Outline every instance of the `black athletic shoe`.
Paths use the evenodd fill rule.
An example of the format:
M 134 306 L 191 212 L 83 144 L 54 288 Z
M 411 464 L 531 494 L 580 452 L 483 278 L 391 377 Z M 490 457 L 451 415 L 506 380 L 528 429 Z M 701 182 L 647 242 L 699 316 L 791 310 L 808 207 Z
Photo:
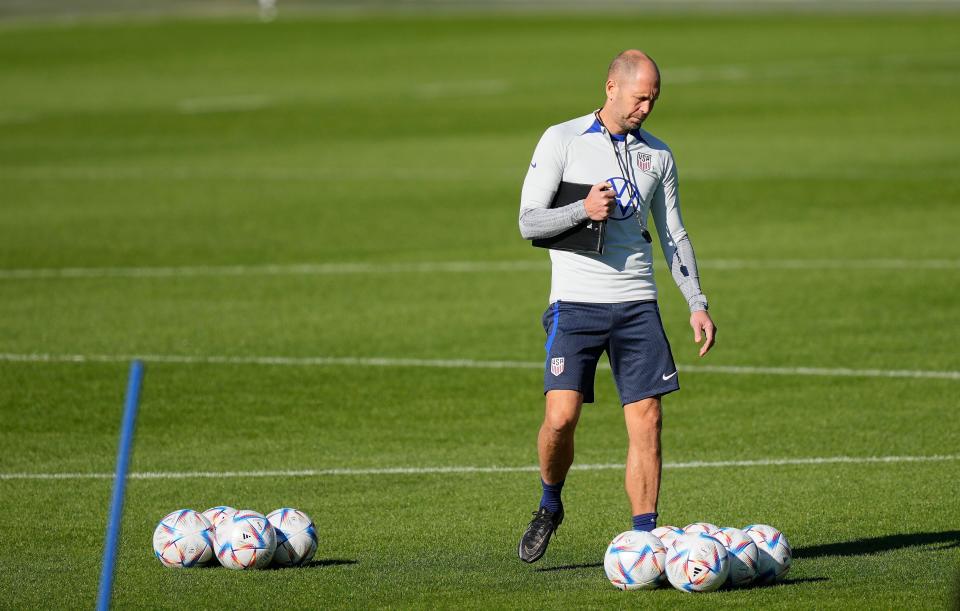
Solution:
M 551 512 L 545 507 L 540 507 L 538 511 L 533 514 L 534 518 L 529 524 L 520 541 L 518 551 L 520 559 L 528 563 L 532 563 L 538 560 L 544 555 L 552 535 L 559 527 L 563 520 L 564 512 L 562 507 L 555 513 Z

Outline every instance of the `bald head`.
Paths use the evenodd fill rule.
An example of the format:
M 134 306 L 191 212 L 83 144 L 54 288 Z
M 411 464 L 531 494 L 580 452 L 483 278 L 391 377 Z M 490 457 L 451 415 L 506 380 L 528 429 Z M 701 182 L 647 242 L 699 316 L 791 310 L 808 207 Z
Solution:
M 634 49 L 630 49 L 622 52 L 613 59 L 608 69 L 607 79 L 620 82 L 633 79 L 643 75 L 652 74 L 658 86 L 660 84 L 660 73 L 657 64 L 644 52 Z
M 609 67 L 605 90 L 606 100 L 600 112 L 600 116 L 608 130 L 615 134 L 621 134 L 640 127 L 647 116 L 651 113 L 659 95 L 660 83 L 660 74 L 656 63 L 646 54 L 638 50 L 631 49 L 622 52 L 614 58 Z

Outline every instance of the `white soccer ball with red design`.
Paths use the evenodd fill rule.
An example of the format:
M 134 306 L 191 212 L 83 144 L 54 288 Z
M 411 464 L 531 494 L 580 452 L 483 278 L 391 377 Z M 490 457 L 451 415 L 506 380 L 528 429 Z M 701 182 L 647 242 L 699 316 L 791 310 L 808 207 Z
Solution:
M 228 506 L 216 506 L 208 509 L 201 514 L 208 519 L 212 525 L 214 529 L 227 517 L 237 512 L 235 508 Z
M 696 522 L 687 525 L 683 528 L 684 534 L 700 534 L 711 535 L 720 528 L 712 523 L 704 522 Z
M 614 538 L 607 548 L 604 559 L 604 567 L 607 577 L 614 586 L 622 590 L 653 589 L 663 582 L 666 550 L 661 540 L 650 532 L 636 531 L 626 531 Z
M 153 535 L 153 549 L 158 560 L 165 566 L 175 568 L 187 568 L 209 564 L 214 561 L 213 544 L 213 529 L 211 524 L 202 514 L 190 509 L 181 509 L 167 515 L 158 524 Z
M 756 579 L 758 583 L 773 583 L 781 580 L 789 572 L 792 562 L 792 549 L 785 535 L 775 527 L 762 524 L 756 524 L 745 527 L 744 531 L 754 542 L 758 549 L 758 571 Z
M 666 571 L 669 582 L 679 590 L 687 592 L 709 592 L 720 588 L 726 581 L 729 570 L 729 562 L 726 550 L 721 542 L 711 536 L 703 534 L 684 534 L 676 539 L 667 552 Z
M 276 532 L 264 515 L 252 510 L 238 510 L 233 514 L 222 520 L 215 532 L 215 542 L 216 556 L 222 565 L 231 569 L 260 569 L 269 566 L 276 549 Z
M 309 516 L 300 510 L 292 508 L 280 508 L 267 515 L 268 520 L 275 530 L 277 539 L 276 551 L 273 558 L 273 564 L 282 567 L 302 566 L 312 559 L 317 549 L 317 536 L 315 527 Z
M 680 535 L 684 534 L 684 530 L 678 527 L 669 525 L 666 525 L 655 528 L 650 532 L 659 538 L 660 538 L 666 548 L 669 548 L 673 541 Z
M 752 538 L 740 529 L 729 527 L 723 527 L 711 535 L 722 543 L 727 550 L 730 566 L 727 582 L 733 587 L 740 587 L 749 584 L 756 578 L 758 563 L 758 549 Z

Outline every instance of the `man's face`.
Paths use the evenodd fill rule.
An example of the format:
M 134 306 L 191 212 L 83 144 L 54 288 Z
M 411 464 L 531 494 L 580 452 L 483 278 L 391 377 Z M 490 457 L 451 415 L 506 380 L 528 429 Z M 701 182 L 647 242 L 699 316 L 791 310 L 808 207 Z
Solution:
M 606 82 L 608 97 L 612 97 L 609 105 L 621 130 L 628 131 L 639 128 L 652 111 L 659 93 L 659 85 L 655 71 L 651 69 L 640 69 L 632 76 Z

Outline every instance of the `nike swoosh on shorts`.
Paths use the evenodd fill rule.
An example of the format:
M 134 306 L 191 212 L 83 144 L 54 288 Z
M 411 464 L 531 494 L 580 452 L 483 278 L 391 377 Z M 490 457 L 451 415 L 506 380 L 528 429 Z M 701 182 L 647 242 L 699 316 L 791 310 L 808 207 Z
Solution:
M 665 382 L 666 381 L 677 375 L 678 371 L 676 371 L 668 375 L 664 374 L 663 373 L 662 378 Z

